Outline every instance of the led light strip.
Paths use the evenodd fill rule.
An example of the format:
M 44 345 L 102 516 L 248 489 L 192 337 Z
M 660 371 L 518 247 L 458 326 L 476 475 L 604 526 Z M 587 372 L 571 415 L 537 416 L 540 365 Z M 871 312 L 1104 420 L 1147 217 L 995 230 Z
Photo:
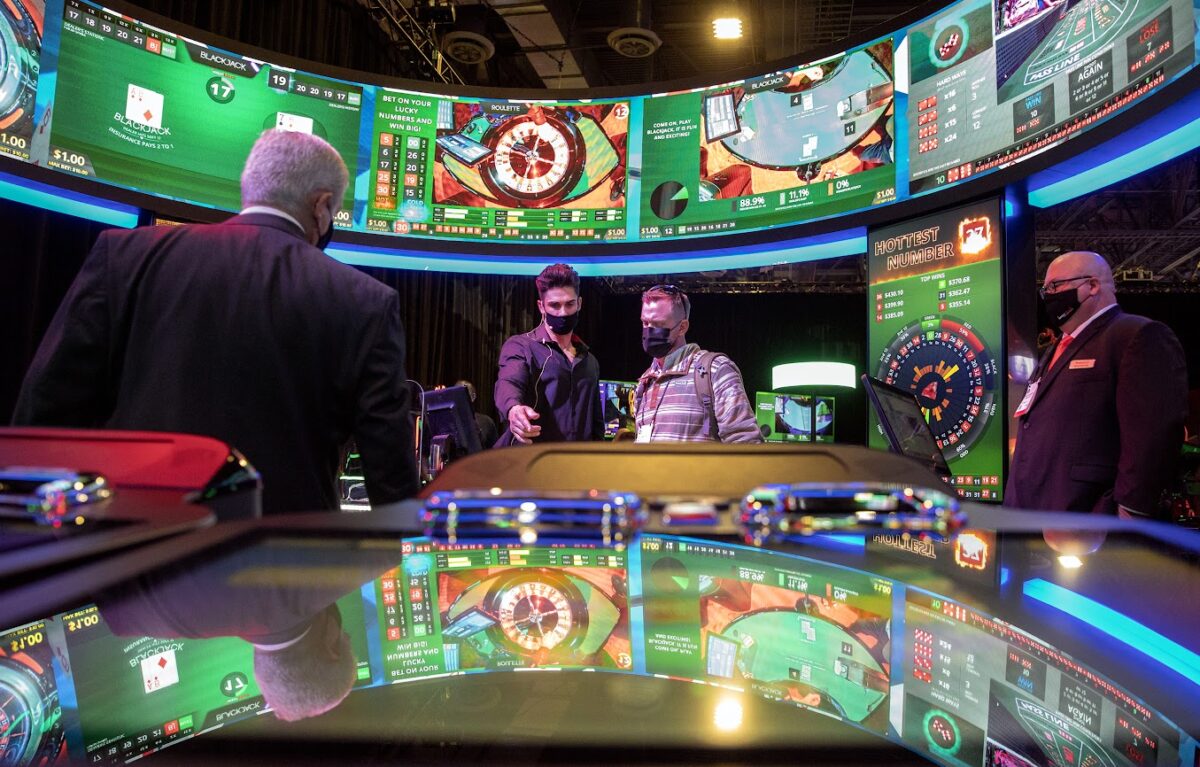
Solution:
M 1200 656 L 1177 643 L 1129 617 L 1109 607 L 1068 589 L 1041 579 L 1032 579 L 1024 583 L 1023 592 L 1025 596 L 1041 602 L 1083 622 L 1180 674 L 1200 687 Z

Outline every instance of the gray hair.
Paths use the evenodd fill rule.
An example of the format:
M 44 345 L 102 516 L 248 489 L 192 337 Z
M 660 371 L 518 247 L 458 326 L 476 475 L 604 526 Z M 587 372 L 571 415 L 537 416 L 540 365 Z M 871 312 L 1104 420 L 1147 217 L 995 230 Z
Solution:
M 315 194 L 330 192 L 338 203 L 342 201 L 349 179 L 348 172 L 342 158 L 332 146 L 319 137 L 304 133 L 274 129 L 263 132 L 251 150 L 241 177 L 242 206 L 266 205 L 284 210 L 290 213 L 302 213 L 311 206 L 310 198 Z
M 284 721 L 294 721 L 319 715 L 337 706 L 349 693 L 355 681 L 357 663 L 347 634 L 337 627 L 336 657 L 331 657 L 326 644 L 326 636 L 328 615 L 319 615 L 306 635 L 295 644 L 277 651 L 266 651 L 258 647 L 254 647 L 253 664 L 255 679 L 267 704 L 273 708 L 277 718 Z

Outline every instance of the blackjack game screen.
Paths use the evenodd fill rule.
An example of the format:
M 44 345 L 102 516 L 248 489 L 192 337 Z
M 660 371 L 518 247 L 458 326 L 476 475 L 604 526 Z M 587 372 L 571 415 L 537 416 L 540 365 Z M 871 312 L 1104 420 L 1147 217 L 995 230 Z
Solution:
M 641 232 L 642 239 L 703 235 L 803 221 L 895 201 L 894 43 L 890 38 L 844 54 L 759 77 L 707 89 L 657 95 L 643 100 Z
M 228 210 L 240 208 L 240 172 L 251 147 L 264 129 L 278 128 L 315 134 L 333 144 L 350 169 L 357 165 L 362 86 L 309 75 L 226 52 L 169 33 L 80 0 L 67 0 L 64 12 L 48 162 L 51 167 L 135 189 Z M 349 227 L 354 205 L 353 184 L 348 189 L 337 223 Z

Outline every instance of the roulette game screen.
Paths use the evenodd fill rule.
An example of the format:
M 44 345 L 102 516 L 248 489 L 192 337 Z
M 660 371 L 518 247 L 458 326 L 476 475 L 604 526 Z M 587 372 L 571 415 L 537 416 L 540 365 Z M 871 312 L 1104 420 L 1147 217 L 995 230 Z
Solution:
M 531 103 L 500 100 L 450 99 L 387 89 L 377 89 L 367 230 L 474 239 L 559 240 L 625 240 L 626 141 L 630 118 L 629 101 L 595 102 Z
M 1004 412 L 1004 391 L 998 365 L 1003 356 L 1001 221 L 998 200 L 989 200 L 868 232 L 868 371 L 871 376 L 914 395 L 964 498 L 1000 501 L 1004 452 L 1003 425 L 995 414 Z M 887 449 L 883 435 L 873 425 L 868 436 L 869 446 Z
M 30 159 L 30 146 L 34 125 L 34 105 L 39 76 L 45 9 L 43 0 L 10 0 L 0 4 L 0 152 L 24 160 Z
M 468 671 L 561 667 L 629 671 L 633 668 L 628 606 L 628 579 L 624 553 L 605 549 L 494 544 L 449 544 L 413 541 L 399 566 L 375 581 L 374 590 L 386 682 Z
M 49 621 L 40 621 L 0 634 L 0 765 L 50 764 L 66 755 L 62 708 L 54 670 L 54 655 L 49 636 Z

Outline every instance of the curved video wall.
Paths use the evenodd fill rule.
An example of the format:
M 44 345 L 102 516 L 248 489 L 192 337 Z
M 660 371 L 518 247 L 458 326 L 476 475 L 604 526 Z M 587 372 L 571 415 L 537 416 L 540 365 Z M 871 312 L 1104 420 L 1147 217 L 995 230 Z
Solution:
M 463 684 L 450 678 L 484 673 L 595 671 L 681 681 L 753 696 L 834 719 L 868 734 L 897 743 L 944 767 L 1189 767 L 1195 763 L 1196 739 L 1153 706 L 1064 650 L 979 608 L 889 578 L 816 559 L 702 539 L 645 535 L 636 548 L 621 552 L 584 543 L 549 546 L 487 541 L 451 545 L 424 539 L 405 539 L 397 565 L 336 602 L 357 661 L 355 689 L 435 679 L 448 690 Z M 190 583 L 236 590 L 238 602 L 248 604 L 263 591 L 189 576 L 158 581 L 106 596 L 101 602 L 0 633 L 0 692 L 6 693 L 0 723 L 24 723 L 0 732 L 3 765 L 125 764 L 214 729 L 255 718 L 268 709 L 254 674 L 253 646 L 233 636 L 201 638 L 118 636 L 121 617 L 155 615 Z M 954 546 L 957 576 L 984 585 L 991 543 L 973 534 L 974 547 Z M 1126 674 L 1149 675 L 1157 664 L 1152 653 L 1121 662 Z M 198 607 L 197 626 L 214 613 L 231 626 L 223 601 Z M 1195 690 L 1185 689 L 1174 704 L 1185 707 Z M 897 537 L 888 545 L 935 545 Z M 1165 651 L 1157 662 L 1174 662 Z
M 385 247 L 396 236 L 470 242 L 617 243 L 701 237 L 792 225 L 874 208 L 956 185 L 1042 152 L 1154 93 L 1196 63 L 1193 0 L 962 0 L 895 32 L 823 58 L 708 87 L 603 99 L 563 100 L 465 97 L 396 88 L 369 74 L 356 83 L 253 58 L 143 22 L 131 6 L 116 10 L 84 0 L 8 0 L 0 6 L 0 153 L 77 177 L 211 209 L 237 210 L 240 167 L 255 138 L 266 128 L 311 132 L 337 147 L 354 177 L 337 224 L 344 230 L 377 234 Z

